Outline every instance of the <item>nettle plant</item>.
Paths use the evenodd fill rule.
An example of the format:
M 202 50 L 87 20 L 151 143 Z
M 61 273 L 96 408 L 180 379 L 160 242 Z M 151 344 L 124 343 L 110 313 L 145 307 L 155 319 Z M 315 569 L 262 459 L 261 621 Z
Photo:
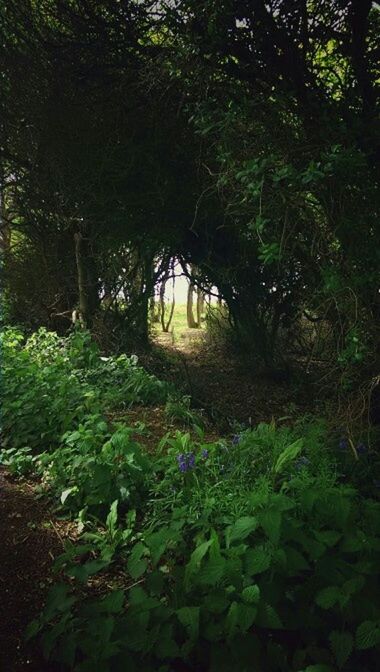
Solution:
M 78 378 L 66 353 L 63 341 L 55 335 L 41 329 L 24 344 L 24 336 L 14 330 L 5 330 L 2 335 L 2 426 L 3 432 L 2 447 L 29 448 L 35 453 L 57 446 L 62 435 L 76 424 L 89 413 L 100 412 L 99 394 L 84 381 Z
M 189 434 L 179 434 L 170 440 L 152 482 L 150 508 L 145 520 L 138 511 L 128 521 L 119 519 L 120 533 L 115 519 L 117 506 L 113 503 L 102 539 L 85 537 L 84 553 L 92 552 L 91 561 L 80 561 L 80 549 L 63 559 L 68 574 L 84 582 L 111 562 L 121 563 L 129 578 L 107 595 L 80 600 L 67 584 L 54 587 L 42 617 L 31 625 L 30 634 L 41 632 L 46 656 L 78 672 L 96 669 L 100 672 L 131 670 L 247 671 L 258 670 L 297 672 L 372 671 L 376 668 L 380 644 L 380 609 L 372 596 L 379 594 L 380 528 L 380 502 L 360 497 L 354 487 L 340 482 L 335 463 L 326 456 L 324 467 L 318 472 L 313 447 L 306 451 L 302 441 L 287 430 L 263 425 L 256 430 L 236 437 L 229 443 L 208 445 L 192 441 Z M 228 480 L 226 491 L 216 488 L 211 514 L 201 516 L 201 492 Z M 232 489 L 235 496 L 244 487 L 238 509 L 222 495 Z M 163 491 L 171 486 L 176 491 L 164 498 Z M 105 537 L 112 550 L 102 550 Z M 179 506 L 178 491 L 185 492 Z M 268 444 L 275 450 L 268 455 Z M 213 514 L 220 507 L 220 516 Z
M 119 357 L 102 358 L 96 345 L 86 331 L 74 331 L 68 338 L 62 338 L 42 328 L 26 341 L 21 333 L 14 329 L 5 329 L 1 338 L 2 360 L 2 428 L 3 432 L 2 447 L 30 449 L 35 454 L 44 451 L 54 451 L 59 445 L 63 435 L 74 430 L 90 416 L 98 415 L 108 409 L 126 408 L 138 403 L 148 404 L 165 403 L 170 387 L 138 366 L 136 357 L 123 355 Z
M 124 426 L 120 426 L 115 432 L 110 433 L 107 424 L 100 415 L 89 416 L 75 431 L 64 434 L 60 447 L 56 451 L 43 453 L 39 456 L 37 464 L 42 480 L 43 487 L 51 493 L 58 496 L 63 507 L 75 515 L 83 510 L 100 519 L 104 519 L 112 502 L 117 499 L 123 508 L 142 505 L 147 495 L 148 484 L 152 468 L 150 460 L 134 437 L 137 429 Z

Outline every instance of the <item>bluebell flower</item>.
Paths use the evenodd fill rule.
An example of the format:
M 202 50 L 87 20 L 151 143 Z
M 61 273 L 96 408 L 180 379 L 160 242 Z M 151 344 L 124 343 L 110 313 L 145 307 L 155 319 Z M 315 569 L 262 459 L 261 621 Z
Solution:
M 181 453 L 177 455 L 177 457 L 178 467 L 181 472 L 184 473 L 190 469 L 194 468 L 195 464 L 195 456 L 193 452 L 190 452 L 185 454 Z
M 310 460 L 305 456 L 301 456 L 295 463 L 295 466 L 297 470 L 299 470 L 303 467 L 305 467 L 309 465 L 310 464 Z
M 191 452 L 187 454 L 187 460 L 188 468 L 190 469 L 194 468 L 195 464 L 195 454 L 192 452 Z
M 206 460 L 208 457 L 209 453 L 207 449 L 202 449 L 201 454 L 202 459 Z
M 177 459 L 179 470 L 182 472 L 186 472 L 188 468 L 188 466 L 185 454 L 179 453 L 181 454 L 177 455 Z
M 240 435 L 234 435 L 232 438 L 232 444 L 234 445 L 238 445 L 240 441 L 241 438 Z
M 348 442 L 346 438 L 341 438 L 339 442 L 339 449 L 343 451 L 343 450 L 347 450 L 349 446 Z
M 361 442 L 360 441 L 356 448 L 356 450 L 359 455 L 361 454 L 365 454 L 368 450 L 367 446 Z

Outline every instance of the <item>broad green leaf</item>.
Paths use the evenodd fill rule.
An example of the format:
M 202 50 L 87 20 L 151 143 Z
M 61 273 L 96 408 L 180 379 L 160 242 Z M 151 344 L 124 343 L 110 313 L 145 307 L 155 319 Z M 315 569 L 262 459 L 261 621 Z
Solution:
M 302 672 L 335 672 L 334 668 L 329 665 L 323 664 L 317 664 L 315 665 L 309 665 L 308 667 L 301 671 Z
M 240 603 L 238 603 L 237 608 L 238 626 L 240 631 L 245 632 L 251 627 L 255 620 L 257 615 L 257 608 L 255 605 Z
M 109 613 L 118 613 L 122 610 L 125 598 L 125 594 L 123 590 L 117 590 L 110 593 L 104 598 L 102 600 L 99 606 L 103 610 Z
M 349 657 L 353 649 L 354 642 L 352 634 L 349 632 L 345 632 L 333 631 L 330 635 L 329 640 L 330 638 L 331 648 L 334 654 L 337 664 L 340 669 L 342 668 Z
M 342 537 L 342 533 L 336 531 L 330 530 L 324 531 L 316 531 L 315 536 L 318 541 L 330 547 L 334 546 Z
M 204 556 L 205 556 L 208 550 L 213 542 L 211 539 L 207 541 L 202 543 L 195 549 L 191 555 L 190 561 L 187 566 L 193 570 L 198 569 Z
M 130 574 L 133 579 L 137 579 L 141 577 L 144 573 L 148 566 L 148 562 L 143 556 L 146 552 L 146 547 L 139 541 L 134 547 L 131 552 L 127 562 L 127 567 Z
M 221 588 L 219 592 L 215 591 L 215 592 L 208 593 L 204 600 L 204 606 L 209 612 L 217 614 L 221 613 L 226 610 L 230 603 L 226 597 L 224 592 Z
M 207 585 L 214 586 L 220 581 L 224 574 L 226 564 L 224 558 L 220 557 L 213 559 L 209 558 L 203 567 L 202 566 L 197 575 L 197 581 L 202 585 Z
M 244 563 L 246 572 L 251 576 L 261 573 L 265 571 L 270 567 L 271 561 L 271 555 L 269 551 L 262 547 L 258 547 L 256 548 L 248 549 L 244 557 Z
M 115 531 L 117 523 L 118 518 L 118 514 L 117 510 L 118 506 L 118 500 L 115 500 L 111 505 L 109 514 L 108 515 L 106 521 L 106 526 L 110 533 L 113 535 Z
M 49 592 L 44 613 L 44 615 L 48 621 L 56 612 L 61 612 L 68 611 L 77 600 L 70 593 L 70 587 L 66 584 L 55 584 Z
M 260 603 L 257 619 L 258 626 L 259 625 L 266 628 L 277 629 L 281 629 L 284 627 L 275 609 L 269 604 Z
M 323 589 L 318 592 L 315 598 L 315 601 L 317 605 L 324 609 L 329 609 L 337 603 L 341 597 L 341 593 L 340 589 L 336 586 L 331 586 Z
M 37 635 L 37 634 L 41 629 L 42 625 L 39 620 L 35 619 L 29 623 L 26 629 L 25 637 L 25 641 L 28 641 Z
M 261 512 L 259 516 L 260 523 L 265 532 L 270 540 L 273 544 L 277 544 L 279 540 L 280 536 L 280 532 L 282 517 L 281 513 L 277 510 L 273 509 L 268 509 L 268 510 Z
M 232 526 L 228 528 L 226 533 L 227 543 L 228 547 L 233 541 L 241 541 L 248 537 L 253 531 L 257 528 L 258 524 L 257 518 L 250 516 L 245 516 L 236 520 Z
M 179 648 L 173 636 L 173 625 L 166 623 L 160 629 L 159 635 L 156 646 L 156 650 L 160 658 L 168 658 L 173 660 L 175 658 L 179 655 Z M 129 672 L 129 668 L 125 668 L 125 670 Z
M 60 497 L 61 504 L 64 504 L 67 499 L 70 495 L 71 493 L 79 491 L 77 490 L 79 489 L 75 486 L 63 490 Z
M 177 616 L 182 625 L 186 628 L 188 636 L 191 640 L 195 640 L 198 638 L 199 628 L 199 623 L 200 607 L 191 607 L 187 606 L 181 608 L 177 610 Z
M 360 650 L 371 648 L 380 644 L 380 621 L 373 621 L 367 620 L 360 624 L 357 629 L 356 634 L 356 647 Z
M 303 445 L 303 440 L 301 437 L 289 446 L 280 454 L 274 467 L 274 472 L 278 474 L 282 471 L 285 466 L 294 459 L 295 459 L 302 449 Z
M 256 604 L 259 602 L 260 596 L 260 590 L 259 586 L 255 585 L 248 586 L 243 589 L 241 596 L 244 601 L 250 604 Z
M 232 601 L 225 620 L 225 625 L 226 633 L 229 640 L 235 635 L 237 629 L 238 619 L 238 604 L 236 601 Z
M 95 574 L 103 569 L 109 565 L 108 561 L 100 559 L 97 559 L 87 562 L 82 565 L 78 565 L 72 566 L 67 570 L 67 575 L 74 577 L 81 582 L 86 583 L 89 577 Z
M 145 542 L 148 547 L 150 551 L 152 561 L 154 565 L 157 565 L 166 549 L 169 543 L 178 540 L 179 536 L 179 532 L 170 528 L 163 527 L 163 528 L 153 533 L 148 536 Z
M 287 563 L 287 569 L 290 575 L 296 575 L 300 572 L 308 570 L 310 567 L 309 563 L 305 560 L 304 556 L 297 550 L 291 547 L 286 547 L 285 551 Z

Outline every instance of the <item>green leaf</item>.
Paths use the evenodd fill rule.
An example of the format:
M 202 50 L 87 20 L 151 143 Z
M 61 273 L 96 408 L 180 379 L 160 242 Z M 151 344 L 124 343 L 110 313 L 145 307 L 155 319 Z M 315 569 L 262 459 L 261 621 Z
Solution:
M 268 550 L 262 547 L 258 547 L 256 548 L 248 549 L 244 557 L 245 571 L 251 576 L 261 573 L 265 571 L 270 567 L 271 561 L 271 555 Z
M 339 601 L 341 594 L 340 589 L 336 586 L 331 586 L 323 589 L 318 592 L 315 598 L 315 601 L 317 605 L 324 609 L 329 609 L 333 606 Z
M 108 613 L 119 613 L 122 611 L 125 598 L 125 594 L 123 590 L 117 590 L 110 593 L 104 598 L 100 601 L 100 608 Z
M 220 581 L 224 574 L 226 564 L 224 558 L 221 557 L 213 559 L 210 558 L 203 567 L 202 567 L 197 575 L 197 581 L 202 585 L 207 585 L 214 586 Z
M 236 601 L 232 601 L 225 620 L 225 625 L 227 637 L 230 639 L 235 635 L 237 629 L 238 617 L 238 604 Z
M 77 492 L 78 490 L 79 489 L 75 486 L 74 486 L 64 490 L 61 494 L 60 498 L 61 504 L 64 504 L 66 500 L 72 492 Z
M 240 541 L 246 538 L 257 528 L 258 524 L 257 518 L 250 516 L 245 516 L 236 520 L 234 524 L 228 528 L 226 533 L 227 543 L 228 547 L 233 541 Z
M 239 630 L 246 632 L 251 627 L 255 620 L 257 615 L 257 607 L 252 605 L 248 605 L 243 603 L 238 603 L 237 608 L 237 619 Z
M 117 523 L 118 515 L 117 509 L 118 505 L 118 500 L 115 500 L 111 505 L 109 514 L 108 515 L 106 521 L 106 526 L 110 533 L 113 535 L 115 531 Z
M 164 527 L 160 530 L 149 535 L 149 536 L 146 540 L 146 544 L 150 551 L 153 564 L 156 566 L 165 551 L 168 544 L 171 540 L 179 538 L 178 532 Z
M 333 631 L 330 635 L 329 640 L 330 638 L 331 647 L 336 660 L 337 664 L 340 669 L 342 668 L 349 657 L 353 649 L 354 640 L 352 634 L 349 632 L 345 632 Z
M 280 532 L 282 517 L 281 513 L 277 510 L 273 509 L 269 509 L 262 512 L 259 517 L 261 525 L 270 540 L 273 544 L 277 544 L 279 540 L 280 536 Z
M 317 664 L 315 665 L 310 665 L 302 671 L 300 672 L 334 672 L 334 667 L 333 669 L 330 665 L 322 664 Z
M 204 556 L 205 556 L 208 550 L 213 542 L 213 540 L 209 540 L 200 544 L 193 552 L 189 561 L 188 566 L 192 570 L 198 569 Z
M 134 547 L 131 552 L 127 562 L 127 567 L 130 574 L 133 579 L 137 579 L 141 577 L 147 569 L 148 563 L 147 559 L 142 559 L 142 557 L 146 552 L 146 547 L 139 541 Z
M 297 575 L 300 572 L 308 570 L 310 567 L 309 563 L 305 560 L 304 556 L 297 550 L 291 547 L 286 547 L 285 550 L 288 571 L 291 576 Z
M 39 620 L 35 619 L 29 623 L 26 629 L 25 636 L 25 641 L 28 641 L 37 635 L 37 634 L 41 629 L 42 625 Z
M 224 591 L 220 590 L 220 592 L 215 591 L 207 594 L 204 601 L 204 606 L 209 612 L 217 614 L 221 613 L 226 610 L 230 603 L 226 597 Z
M 316 531 L 315 536 L 318 541 L 330 547 L 334 546 L 340 539 L 342 537 L 342 533 L 336 531 L 330 530 L 324 531 Z
M 185 573 L 185 588 L 188 592 L 190 586 L 193 575 L 198 573 L 203 558 L 206 554 L 213 543 L 212 539 L 208 540 L 210 541 L 203 542 L 195 549 L 191 555 L 190 560 L 186 566 Z
M 289 446 L 280 454 L 274 467 L 274 472 L 278 474 L 282 471 L 284 467 L 298 455 L 302 449 L 303 445 L 303 440 L 301 437 Z
M 74 577 L 81 582 L 86 583 L 89 577 L 95 574 L 103 569 L 109 565 L 108 561 L 100 559 L 96 559 L 86 563 L 82 565 L 78 565 L 72 566 L 67 570 L 67 575 Z
M 262 627 L 274 629 L 282 629 L 283 625 L 275 609 L 269 604 L 262 603 L 259 605 L 259 609 L 257 619 L 257 623 Z
M 360 650 L 371 648 L 380 644 L 380 621 L 373 621 L 367 620 L 360 624 L 357 629 L 356 634 L 356 647 Z
M 160 658 L 168 658 L 173 660 L 175 658 L 179 655 L 179 648 L 173 636 L 173 624 L 164 624 L 161 628 L 158 639 L 156 647 L 156 651 Z M 125 670 L 130 670 L 126 666 Z
M 255 585 L 248 586 L 243 589 L 241 596 L 243 600 L 244 601 L 250 604 L 256 604 L 259 602 L 260 596 L 260 590 L 259 586 Z
M 200 607 L 191 607 L 187 606 L 181 608 L 177 610 L 177 616 L 181 624 L 186 628 L 188 636 L 192 641 L 198 639 L 199 629 L 199 623 Z
M 70 595 L 70 587 L 66 584 L 56 584 L 51 589 L 48 596 L 44 613 L 44 617 L 48 620 L 58 612 L 64 612 L 69 610 L 73 604 L 77 601 L 76 598 Z

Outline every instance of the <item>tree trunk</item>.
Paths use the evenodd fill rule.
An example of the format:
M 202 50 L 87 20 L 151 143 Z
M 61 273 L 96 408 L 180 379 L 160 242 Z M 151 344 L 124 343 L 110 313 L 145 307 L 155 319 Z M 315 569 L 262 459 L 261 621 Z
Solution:
M 187 323 L 189 328 L 198 328 L 198 325 L 194 318 L 193 309 L 193 301 L 194 289 L 194 285 L 190 282 L 188 287 L 187 302 Z
M 174 266 L 174 262 L 171 266 L 171 270 L 173 275 L 172 280 L 173 284 L 172 291 L 172 301 L 168 320 L 165 324 L 165 312 L 166 314 L 165 298 L 166 280 L 162 281 L 160 289 L 161 323 L 163 332 L 168 333 L 173 318 L 175 305 L 175 285 Z
M 197 293 L 197 302 L 196 306 L 197 316 L 197 322 L 199 329 L 201 326 L 201 318 L 204 311 L 204 303 L 205 299 L 204 294 L 200 288 L 198 286 Z
M 94 260 L 89 254 L 88 245 L 81 232 L 78 231 L 74 234 L 78 289 L 78 307 L 80 319 L 84 327 L 91 328 L 94 315 L 99 304 L 99 296 L 97 290 L 97 283 L 95 279 L 96 270 Z

